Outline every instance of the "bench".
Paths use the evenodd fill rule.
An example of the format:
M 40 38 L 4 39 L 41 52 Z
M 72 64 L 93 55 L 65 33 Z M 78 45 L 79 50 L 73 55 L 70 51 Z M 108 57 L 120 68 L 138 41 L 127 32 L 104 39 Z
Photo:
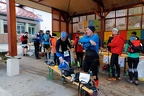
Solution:
M 54 72 L 58 73 L 60 76 L 63 76 L 61 73 L 61 72 L 58 68 L 57 66 L 51 66 L 47 65 L 48 67 L 48 75 L 47 79 L 49 80 L 53 80 L 54 78 Z M 88 87 L 83 86 L 82 89 L 83 90 L 79 90 L 83 92 L 84 96 L 86 96 L 86 92 L 90 93 L 88 94 L 93 94 L 93 90 L 86 88 Z M 66 79 L 70 81 L 71 81 L 72 77 L 70 76 L 66 77 L 64 76 Z M 74 82 L 72 83 L 76 85 L 79 86 L 79 83 L 77 82 Z M 81 83 L 80 88 L 82 85 Z

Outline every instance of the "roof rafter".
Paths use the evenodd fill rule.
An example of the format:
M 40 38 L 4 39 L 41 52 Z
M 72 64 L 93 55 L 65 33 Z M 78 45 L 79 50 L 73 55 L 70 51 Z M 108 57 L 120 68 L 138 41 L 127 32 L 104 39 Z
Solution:
M 103 0 L 92 0 L 97 3 L 104 9 L 104 5 L 102 1 Z

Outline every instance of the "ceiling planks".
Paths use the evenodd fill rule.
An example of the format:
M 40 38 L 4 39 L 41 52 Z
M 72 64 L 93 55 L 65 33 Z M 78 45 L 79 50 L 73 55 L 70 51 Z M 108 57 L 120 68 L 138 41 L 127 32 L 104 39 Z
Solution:
M 77 13 L 75 15 L 87 14 L 88 13 L 93 13 L 93 9 L 94 10 L 98 12 L 105 12 L 112 8 L 114 4 L 116 6 L 112 9 L 114 10 L 118 8 L 123 8 L 127 6 L 135 5 L 139 4 L 143 4 L 143 2 L 144 0 L 30 0 L 28 1 L 34 2 L 50 7 L 61 10 L 69 14 L 69 15 L 73 15 L 73 13 Z M 27 1 L 29 0 L 24 0 Z M 99 7 L 100 5 L 100 9 Z

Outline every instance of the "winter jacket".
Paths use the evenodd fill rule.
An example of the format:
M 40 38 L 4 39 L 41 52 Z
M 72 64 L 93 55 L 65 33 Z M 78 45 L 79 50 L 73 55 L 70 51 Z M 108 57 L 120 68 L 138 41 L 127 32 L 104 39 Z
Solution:
M 87 51 L 87 49 L 95 50 L 95 51 L 98 55 L 99 43 L 99 36 L 96 34 L 95 34 L 90 37 L 86 35 L 79 39 L 79 42 L 83 44 L 84 49 Z M 92 46 L 90 42 L 90 40 L 93 40 L 96 44 L 96 46 Z
M 64 62 L 61 62 L 58 67 L 58 69 L 67 68 L 69 68 L 68 61 L 67 63 L 64 59 Z
M 51 49 L 52 53 L 56 53 L 56 44 L 57 38 L 53 37 L 51 38 L 50 39 L 51 45 L 52 47 L 52 51 Z
M 111 52 L 111 53 L 115 53 L 116 54 L 121 55 L 123 50 L 124 45 L 124 41 L 122 37 L 119 35 L 115 35 L 117 36 L 114 36 L 111 42 L 112 43 L 107 44 L 110 46 Z
M 83 46 L 77 41 L 79 40 L 79 36 L 76 36 L 74 40 L 75 52 L 82 52 L 83 50 Z

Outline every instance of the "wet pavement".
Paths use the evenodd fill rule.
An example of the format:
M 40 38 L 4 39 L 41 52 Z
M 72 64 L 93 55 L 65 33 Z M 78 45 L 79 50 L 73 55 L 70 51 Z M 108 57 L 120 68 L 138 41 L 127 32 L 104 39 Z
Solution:
M 34 56 L 21 56 L 21 46 L 22 45 L 18 44 L 18 55 L 22 57 L 23 58 L 19 59 L 20 63 L 20 74 L 16 76 L 11 77 L 7 76 L 6 70 L 6 66 L 5 62 L 0 62 L 0 96 L 78 96 L 77 87 L 77 86 L 71 84 L 71 82 L 69 82 L 66 84 L 62 85 L 60 81 L 60 77 L 57 73 L 56 75 L 54 79 L 55 80 L 49 81 L 47 79 L 47 67 L 44 63 L 45 57 L 41 57 L 43 58 L 41 59 L 36 60 Z M 103 94 L 105 96 L 144 96 L 144 82 L 140 82 L 138 86 L 137 86 L 133 84 L 130 84 L 125 80 L 129 77 L 127 76 L 123 76 L 123 74 L 121 74 L 122 78 L 122 80 L 118 81 L 107 81 L 108 75 L 106 72 L 102 71 L 100 71 L 99 78 L 99 88 Z M 0 49 L 4 49 L 6 50 L 8 49 L 7 44 L 0 44 Z M 33 48 L 30 49 L 33 50 Z

